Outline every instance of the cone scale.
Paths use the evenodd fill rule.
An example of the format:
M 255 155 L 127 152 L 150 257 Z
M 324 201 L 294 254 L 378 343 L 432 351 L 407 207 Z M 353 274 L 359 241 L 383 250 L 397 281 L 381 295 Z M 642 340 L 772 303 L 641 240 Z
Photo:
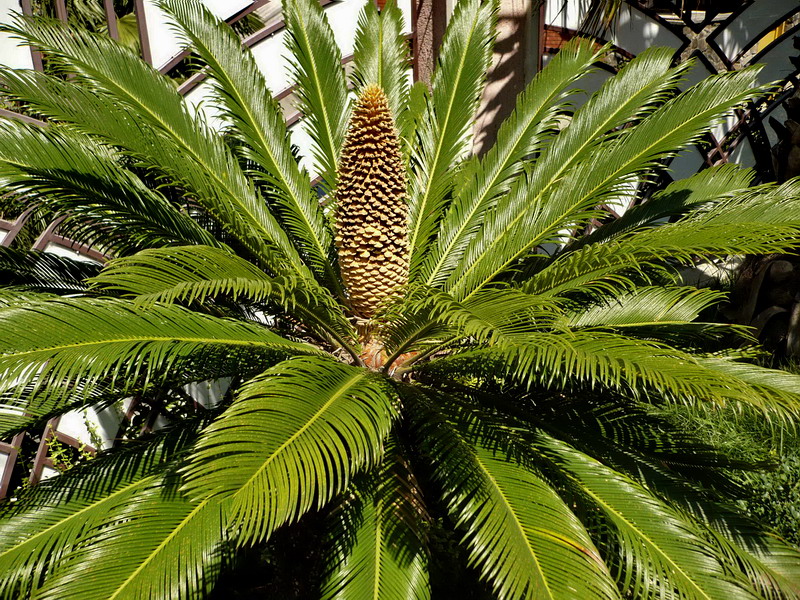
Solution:
M 338 184 L 336 192 L 336 242 L 342 275 L 353 311 L 358 318 L 370 320 L 386 300 L 398 293 L 408 280 L 406 177 L 399 139 L 384 92 L 378 86 L 367 86 L 360 95 L 355 106 L 338 166 Z

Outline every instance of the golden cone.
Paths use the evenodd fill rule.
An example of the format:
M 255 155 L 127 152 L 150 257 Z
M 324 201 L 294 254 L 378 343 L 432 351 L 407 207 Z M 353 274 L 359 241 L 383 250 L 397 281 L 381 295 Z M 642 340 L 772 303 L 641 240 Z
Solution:
M 408 282 L 406 179 L 399 140 L 384 91 L 377 86 L 367 86 L 359 97 L 353 113 L 338 167 L 338 186 L 336 192 L 336 242 L 341 270 L 353 309 L 361 318 L 370 319 L 384 301 Z

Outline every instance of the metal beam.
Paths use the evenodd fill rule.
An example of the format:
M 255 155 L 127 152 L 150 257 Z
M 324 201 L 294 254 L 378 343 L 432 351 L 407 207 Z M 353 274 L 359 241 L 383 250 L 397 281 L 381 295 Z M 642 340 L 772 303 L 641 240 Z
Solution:
M 114 0 L 103 0 L 104 8 L 108 30 L 110 37 L 115 40 L 119 40 L 119 35 L 116 12 L 114 6 Z

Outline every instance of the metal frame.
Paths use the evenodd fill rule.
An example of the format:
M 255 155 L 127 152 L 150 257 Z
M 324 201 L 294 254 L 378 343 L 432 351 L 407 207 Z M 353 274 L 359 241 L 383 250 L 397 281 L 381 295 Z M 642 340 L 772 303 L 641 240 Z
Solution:
M 7 458 L 3 471 L 0 475 L 0 499 L 4 498 L 7 494 L 9 490 L 17 460 L 25 436 L 24 432 L 15 435 L 10 443 L 0 442 L 0 453 L 5 454 Z
M 110 37 L 115 40 L 119 40 L 119 35 L 116 12 L 114 8 L 113 0 L 103 0 L 103 7 L 105 12 L 106 20 Z
M 31 46 L 30 50 L 34 69 L 41 71 L 43 70 L 43 64 L 41 52 L 38 51 L 35 47 Z M 30 16 L 33 14 L 32 4 L 32 0 L 21 0 L 21 6 L 23 14 Z
M 34 208 L 28 208 L 14 221 L 9 221 L 0 219 L 0 228 L 6 231 L 6 235 L 0 244 L 0 246 L 9 247 L 22 228 L 32 212 Z
M 692 56 L 704 63 L 712 73 L 738 69 L 757 62 L 777 45 L 800 31 L 800 6 L 775 19 L 766 28 L 754 35 L 733 60 L 729 59 L 717 43 L 717 38 L 725 28 L 734 23 L 754 1 L 745 2 L 723 20 L 714 20 L 710 17 L 696 24 L 685 12 L 676 22 L 666 20 L 661 12 L 647 6 L 645 2 L 637 0 L 627 0 L 628 4 L 667 29 L 681 40 L 681 44 L 675 51 L 676 61 L 688 59 L 686 52 L 696 38 L 702 38 L 702 44 L 692 52 Z M 704 167 L 726 163 L 735 149 L 747 138 L 753 143 L 766 138 L 764 123 L 768 116 L 798 89 L 799 68 L 784 79 L 785 91 L 775 97 L 764 97 L 746 110 L 740 111 L 738 120 L 726 133 L 722 140 L 710 134 L 706 138 L 706 144 L 697 147 L 704 159 Z M 753 46 L 780 25 L 793 19 L 798 21 L 757 53 L 752 54 Z M 580 34 L 575 30 L 565 30 L 559 26 L 543 24 L 544 31 L 554 31 L 571 36 Z M 757 166 L 762 178 L 772 176 L 772 167 L 763 163 Z M 557 50 L 542 46 L 540 58 Z M 632 58 L 631 54 L 614 47 L 625 58 Z M 606 42 L 602 37 L 597 37 L 598 42 Z M 679 7 L 673 2 L 676 13 Z
M 272 0 L 255 0 L 250 5 L 245 7 L 227 19 L 225 20 L 229 24 L 233 24 L 237 22 L 253 12 L 257 9 L 269 3 Z M 186 50 L 182 50 L 176 54 L 163 65 L 157 68 L 163 73 L 167 73 L 178 65 L 191 54 Z M 333 0 L 322 0 L 321 3 L 323 6 L 330 3 Z M 272 27 L 268 26 L 261 31 L 269 30 Z M 151 53 L 149 46 L 149 37 L 148 40 L 148 52 Z M 245 40 L 244 45 L 250 46 L 253 44 L 247 44 Z M 281 26 L 283 26 L 283 21 L 281 21 Z
M 140 46 L 143 60 L 152 65 L 152 54 L 150 45 L 149 34 L 147 29 L 144 5 L 144 0 L 135 0 L 134 5 L 134 12 L 136 16 L 137 26 L 140 42 Z
M 61 246 L 93 260 L 103 263 L 107 260 L 103 254 L 87 245 L 73 241 L 68 238 L 63 236 L 58 233 L 58 228 L 65 218 L 61 217 L 52 222 L 48 226 L 40 235 L 37 239 L 32 248 L 33 250 L 44 251 L 49 244 Z
M 55 464 L 49 456 L 49 442 L 54 439 L 61 443 L 69 446 L 80 452 L 86 452 L 93 456 L 97 454 L 97 449 L 87 444 L 83 444 L 77 439 L 57 430 L 60 418 L 59 416 L 48 421 L 37 450 L 29 479 L 30 485 L 35 485 L 40 482 L 45 467 L 49 467 L 58 471 L 60 465 Z

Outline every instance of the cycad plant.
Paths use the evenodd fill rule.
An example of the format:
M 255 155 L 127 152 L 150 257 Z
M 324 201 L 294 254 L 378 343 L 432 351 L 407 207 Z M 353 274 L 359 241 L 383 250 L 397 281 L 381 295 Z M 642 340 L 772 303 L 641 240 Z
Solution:
M 431 86 L 408 86 L 406 46 L 399 9 L 368 4 L 360 17 L 352 76 L 348 82 L 330 26 L 316 0 L 289 0 L 284 9 L 297 93 L 320 176 L 314 187 L 290 144 L 282 115 L 258 68 L 235 34 L 194 0 L 162 0 L 182 37 L 203 64 L 226 123 L 222 136 L 189 108 L 170 82 L 114 41 L 41 19 L 22 19 L 11 30 L 46 53 L 56 73 L 3 70 L 5 89 L 47 124 L 0 123 L 1 189 L 63 219 L 62 230 L 113 257 L 101 270 L 7 250 L 2 259 L 13 287 L 0 295 L 1 432 L 9 433 L 88 403 L 181 398 L 187 383 L 230 377 L 223 403 L 145 438 L 133 440 L 18 496 L 0 518 L 0 598 L 204 598 L 245 548 L 275 541 L 277 529 L 319 526 L 326 563 L 317 598 L 430 598 L 431 535 L 455 530 L 470 569 L 495 597 L 505 599 L 800 598 L 800 552 L 736 513 L 722 498 L 728 491 L 725 469 L 741 466 L 653 414 L 666 403 L 729 405 L 775 420 L 796 420 L 800 379 L 752 365 L 756 352 L 746 330 L 699 321 L 698 315 L 721 300 L 720 292 L 680 285 L 679 269 L 700 257 L 787 250 L 800 232 L 799 183 L 750 187 L 752 174 L 734 166 L 716 167 L 670 185 L 611 223 L 604 207 L 646 188 L 673 155 L 695 142 L 728 112 L 760 94 L 752 69 L 719 75 L 678 93 L 686 65 L 671 67 L 671 50 L 649 49 L 626 66 L 576 111 L 568 103 L 576 82 L 606 51 L 583 41 L 569 44 L 532 80 L 486 155 L 470 155 L 470 133 L 492 48 L 496 6 L 489 0 L 460 0 L 451 19 Z

